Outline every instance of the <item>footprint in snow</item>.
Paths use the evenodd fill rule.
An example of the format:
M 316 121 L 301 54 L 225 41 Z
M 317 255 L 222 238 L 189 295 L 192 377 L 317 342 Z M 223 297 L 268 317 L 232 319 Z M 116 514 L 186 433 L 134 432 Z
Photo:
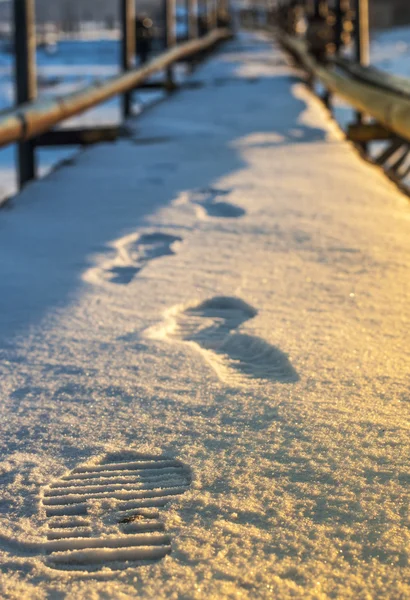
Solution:
M 66 570 L 95 571 L 105 568 L 116 570 L 156 562 L 171 552 L 171 538 L 164 531 L 161 513 L 172 500 L 186 491 L 191 483 L 190 469 L 181 462 L 166 456 L 150 455 L 129 451 L 128 452 L 109 454 L 98 461 L 79 466 L 44 489 L 41 500 L 41 507 L 48 526 L 48 541 L 42 546 L 49 567 Z
M 85 279 L 93 282 L 108 281 L 115 284 L 126 285 L 130 283 L 138 273 L 152 261 L 162 257 L 169 256 L 176 254 L 174 250 L 176 243 L 182 241 L 181 237 L 158 232 L 154 232 L 135 236 L 135 234 L 122 238 L 114 243 L 116 254 L 114 258 L 108 261 L 101 267 L 89 270 L 85 275 Z
M 196 192 L 192 197 L 192 201 L 204 211 L 208 216 L 216 218 L 239 218 L 245 215 L 246 211 L 240 207 L 234 204 L 220 200 L 219 198 L 228 196 L 232 190 L 226 190 L 214 188 L 209 188 Z
M 238 298 L 228 297 L 215 297 L 201 303 L 183 307 L 178 306 L 168 311 L 163 324 L 147 331 L 146 335 L 154 339 L 177 340 L 192 344 L 199 350 L 221 380 L 230 385 L 236 385 L 259 379 L 269 380 L 284 383 L 292 383 L 298 381 L 299 377 L 286 355 L 281 350 L 258 337 L 235 332 L 242 324 L 256 316 L 257 312 L 253 307 Z

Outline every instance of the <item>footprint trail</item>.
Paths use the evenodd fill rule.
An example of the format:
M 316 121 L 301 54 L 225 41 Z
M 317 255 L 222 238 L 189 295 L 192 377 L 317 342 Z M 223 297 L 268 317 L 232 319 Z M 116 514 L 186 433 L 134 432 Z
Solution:
M 165 322 L 158 327 L 148 330 L 147 336 L 156 339 L 176 340 L 192 344 L 200 351 L 222 381 L 230 385 L 239 385 L 254 380 L 261 379 L 284 383 L 294 383 L 300 378 L 284 352 L 259 337 L 235 332 L 241 325 L 257 315 L 257 311 L 251 306 L 240 299 L 232 297 L 215 297 L 199 304 L 186 307 L 177 306 L 167 312 Z

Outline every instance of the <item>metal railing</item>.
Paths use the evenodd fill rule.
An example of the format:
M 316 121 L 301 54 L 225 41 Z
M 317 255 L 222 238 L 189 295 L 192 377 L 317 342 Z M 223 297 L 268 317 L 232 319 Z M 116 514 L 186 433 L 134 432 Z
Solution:
M 279 9 L 273 12 L 270 19 L 280 43 L 306 72 L 308 83 L 313 90 L 315 81 L 320 82 L 325 89 L 325 94 L 321 96 L 327 107 L 332 109 L 332 95 L 338 95 L 356 110 L 356 117 L 350 124 L 347 131 L 347 137 L 356 144 L 366 158 L 381 166 L 394 181 L 401 185 L 410 174 L 410 80 L 392 75 L 370 66 L 369 21 L 369 0 L 290 0 L 281 3 Z M 383 141 L 385 145 L 379 150 L 374 150 L 371 144 Z M 304 27 L 299 26 L 303 21 Z
M 132 114 L 132 92 L 143 84 L 155 73 L 165 71 L 163 87 L 169 91 L 175 88 L 173 66 L 181 60 L 192 60 L 232 35 L 229 27 L 230 13 L 229 0 L 185 0 L 188 40 L 178 45 L 176 34 L 176 0 L 164 0 L 165 34 L 165 50 L 159 56 L 139 67 L 134 67 L 136 51 L 136 0 L 118 0 L 121 4 L 121 65 L 122 73 L 103 82 L 98 82 L 80 91 L 46 100 L 37 100 L 36 56 L 35 0 L 13 0 L 14 10 L 14 36 L 16 107 L 2 113 L 0 120 L 0 147 L 14 143 L 18 144 L 17 166 L 19 188 L 36 177 L 36 148 L 42 146 L 69 144 L 79 145 L 116 137 L 112 128 L 99 128 L 99 133 L 95 130 L 53 130 L 52 128 L 68 118 L 81 113 L 115 96 L 122 96 L 122 115 L 124 119 Z

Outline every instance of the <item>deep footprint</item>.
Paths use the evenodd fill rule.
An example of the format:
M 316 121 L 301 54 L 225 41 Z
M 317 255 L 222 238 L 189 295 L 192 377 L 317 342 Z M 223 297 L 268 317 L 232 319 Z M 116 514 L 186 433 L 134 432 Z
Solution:
M 124 285 L 129 284 L 140 271 L 151 261 L 166 256 L 174 255 L 173 245 L 177 242 L 183 241 L 181 237 L 160 233 L 142 234 L 134 243 L 126 244 L 120 249 L 121 261 L 129 264 L 116 265 L 109 269 L 111 283 Z
M 217 198 L 229 195 L 232 190 L 227 190 L 212 188 L 201 190 L 201 191 L 194 195 L 193 202 L 201 206 L 210 217 L 223 218 L 238 218 L 245 215 L 246 211 L 240 207 L 234 204 L 217 200 Z
M 161 512 L 175 497 L 184 493 L 191 483 L 190 470 L 180 461 L 164 456 L 145 455 L 130 451 L 107 455 L 97 463 L 82 465 L 52 484 L 43 492 L 42 505 L 48 524 L 48 541 L 45 545 L 48 566 L 66 570 L 96 571 L 105 568 L 116 570 L 158 561 L 171 552 L 171 538 L 164 533 L 164 526 L 161 520 Z
M 232 385 L 245 382 L 250 379 L 262 379 L 285 383 L 298 382 L 299 377 L 285 353 L 258 337 L 235 332 L 239 326 L 256 316 L 257 312 L 254 308 L 238 298 L 228 297 L 215 297 L 195 306 L 184 308 L 177 307 L 169 312 L 166 324 L 161 329 L 149 331 L 150 337 L 159 338 L 165 337 L 187 342 L 194 343 L 214 369 L 221 380 Z

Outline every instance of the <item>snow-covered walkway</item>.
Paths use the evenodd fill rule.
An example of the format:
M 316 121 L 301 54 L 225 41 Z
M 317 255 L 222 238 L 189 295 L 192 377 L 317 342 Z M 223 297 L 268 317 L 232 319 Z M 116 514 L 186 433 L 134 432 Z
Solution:
M 287 66 L 282 53 L 261 37 L 245 35 L 227 45 L 193 76 L 202 85 L 183 91 L 133 123 L 133 137 L 85 151 L 74 162 L 27 188 L 0 216 L 0 370 L 1 410 L 0 597 L 5 598 L 144 598 L 148 599 L 295 598 L 405 599 L 409 597 L 409 434 L 410 208 L 407 200 L 374 168 L 362 162 Z

